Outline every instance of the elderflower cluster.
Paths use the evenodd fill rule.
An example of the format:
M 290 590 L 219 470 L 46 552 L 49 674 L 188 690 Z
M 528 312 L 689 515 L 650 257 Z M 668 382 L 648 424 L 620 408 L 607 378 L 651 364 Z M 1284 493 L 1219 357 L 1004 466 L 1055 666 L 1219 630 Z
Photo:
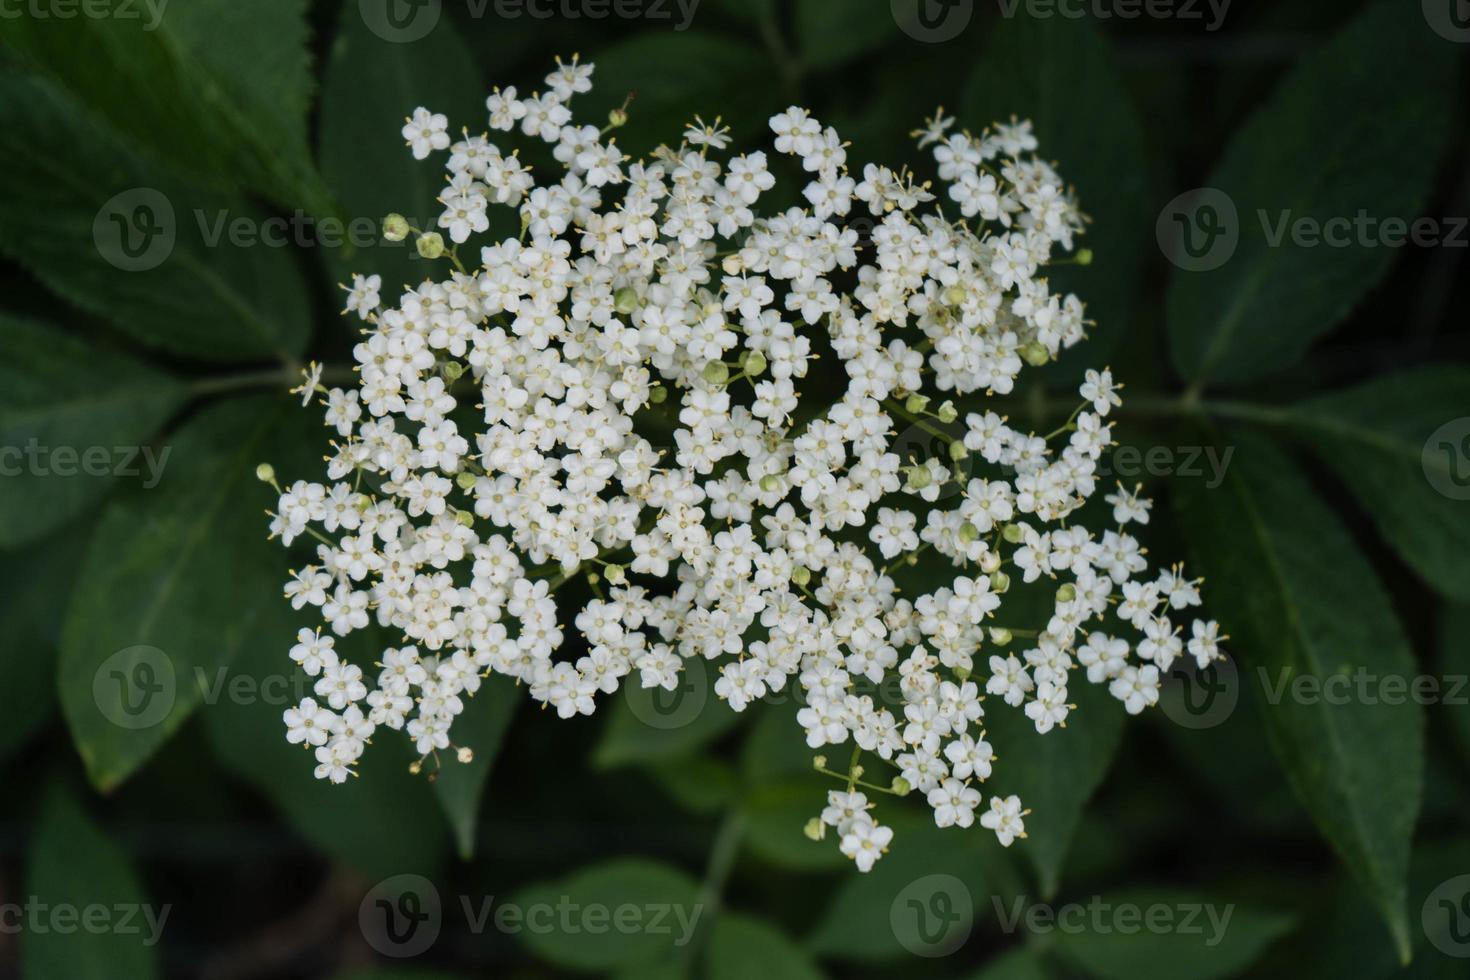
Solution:
M 867 792 L 924 795 L 939 826 L 982 824 L 1006 845 L 1025 835 L 1022 802 L 1014 795 L 981 796 L 995 757 L 985 737 L 986 695 L 1026 714 L 1041 734 L 1066 722 L 1075 670 L 1136 713 L 1158 701 L 1160 677 L 1187 648 L 1173 616 L 1199 604 L 1197 585 L 1176 568 L 1153 575 L 1129 526 L 1148 523 L 1150 502 L 1119 486 L 1096 531 L 1081 522 L 1120 397 L 1109 371 L 1088 371 L 1073 417 L 1046 437 L 1013 427 L 986 402 L 1084 337 L 1083 303 L 1051 291 L 1043 270 L 1071 247 L 1084 219 L 1025 122 L 997 125 L 976 137 L 939 114 L 914 136 L 932 152 L 937 185 L 878 164 L 851 165 L 839 134 L 796 106 L 770 118 L 774 152 L 728 153 L 729 130 L 696 121 L 678 145 L 632 161 L 611 136 L 627 115 L 616 109 L 606 129 L 574 122 L 569 104 L 590 88 L 593 65 L 559 62 L 540 93 L 497 90 L 487 99 L 489 134 L 451 138 L 446 118 L 419 108 L 402 131 L 416 159 L 448 153 L 439 230 L 413 229 L 396 214 L 384 223 L 389 238 L 409 237 L 440 272 L 383 304 L 379 277 L 354 276 L 346 306 L 364 322 L 355 387 L 326 388 L 315 365 L 300 391 L 323 404 L 334 438 L 325 481 L 281 486 L 270 529 L 287 545 L 308 534 L 316 555 L 285 587 L 292 605 L 318 609 L 326 629 L 303 630 L 290 657 L 315 679 L 314 695 L 284 713 L 288 740 L 314 749 L 317 777 L 345 782 L 375 732 L 403 730 L 424 760 L 450 748 L 453 723 L 482 683 L 514 683 L 563 717 L 587 714 L 625 683 L 674 689 L 694 658 L 717 666 L 716 694 L 735 712 L 792 685 L 807 746 L 852 746 L 847 771 L 816 767 L 846 783 L 807 828 L 813 838 L 834 827 L 841 851 L 866 872 L 889 846 L 893 830 L 874 821 Z M 376 624 L 391 637 L 371 676 L 336 653 L 335 639 Z M 755 208 L 777 183 L 772 168 L 800 175 L 804 204 L 761 214 Z M 1186 653 L 1202 666 L 1220 655 L 1216 623 L 1194 621 Z M 568 581 L 591 594 L 572 614 L 571 653 L 554 593 Z M 896 433 L 920 427 L 948 447 L 934 456 L 909 457 Z M 1007 619 L 1028 584 L 1044 595 L 1041 623 Z M 509 237 L 485 237 L 498 207 Z M 879 784 L 861 778 L 879 764 L 892 770 Z

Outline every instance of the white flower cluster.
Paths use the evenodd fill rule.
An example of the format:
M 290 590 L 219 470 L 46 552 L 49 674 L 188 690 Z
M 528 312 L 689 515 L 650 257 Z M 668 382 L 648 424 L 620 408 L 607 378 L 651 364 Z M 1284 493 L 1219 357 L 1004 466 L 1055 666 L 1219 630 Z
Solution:
M 630 161 L 610 136 L 627 117 L 617 109 L 605 129 L 573 123 L 569 102 L 589 89 L 593 66 L 572 61 L 550 74 L 544 94 L 497 90 L 488 100 L 490 129 L 545 142 L 562 172 L 546 181 L 487 135 L 450 139 L 445 118 L 420 108 L 403 130 L 415 158 L 448 151 L 440 235 L 390 215 L 384 232 L 442 260 L 443 278 L 423 282 L 382 307 L 379 277 L 355 277 L 346 306 L 365 320 L 356 389 L 325 388 L 313 372 L 301 391 L 324 395 L 327 425 L 336 430 L 326 483 L 297 482 L 281 490 L 271 529 L 287 544 L 304 533 L 318 540 L 315 562 L 294 574 L 285 591 L 295 607 L 317 606 L 328 630 L 304 630 L 290 656 L 315 679 L 315 695 L 285 713 L 289 740 L 314 748 L 318 777 L 344 782 L 377 729 L 403 729 L 424 759 L 450 747 L 451 726 L 484 679 L 497 673 L 564 717 L 587 713 L 625 681 L 673 689 L 692 658 L 718 664 L 717 694 L 735 711 L 793 685 L 807 746 L 853 745 L 847 772 L 816 768 L 846 782 L 807 833 L 836 829 L 841 849 L 866 872 L 891 841 L 861 791 L 924 794 L 939 826 L 971 826 L 994 760 L 984 729 L 984 694 L 1024 710 L 1040 733 L 1065 723 L 1074 668 L 1136 712 L 1157 701 L 1161 675 L 1186 649 L 1171 615 L 1200 601 L 1178 568 L 1152 576 L 1128 524 L 1147 523 L 1150 503 L 1121 488 L 1111 497 L 1113 526 L 1094 532 L 1076 521 L 1110 440 L 1109 411 L 1121 402 L 1109 372 L 1089 371 L 1074 416 L 1048 437 L 1015 429 L 983 402 L 1084 336 L 1083 304 L 1050 291 L 1043 271 L 1081 228 L 1082 217 L 1024 121 L 970 135 L 939 114 L 914 136 L 932 152 L 945 203 L 907 172 L 867 163 L 857 175 L 836 132 L 795 106 L 771 118 L 777 166 L 804 172 L 806 205 L 759 217 L 754 207 L 776 182 L 764 151 L 727 156 L 728 130 L 696 121 L 678 146 Z M 334 639 L 375 622 L 397 639 L 369 678 L 334 652 Z M 1020 799 L 992 795 L 978 819 L 1007 845 L 1025 833 Z M 595 593 L 574 615 L 577 654 L 565 655 L 554 589 L 576 577 Z M 1002 625 L 1008 592 L 1040 581 L 1050 613 L 1045 623 Z M 520 234 L 482 245 L 472 268 L 463 245 L 488 229 L 492 204 L 514 209 Z M 1187 652 L 1202 665 L 1219 655 L 1216 624 L 1195 622 Z M 932 457 L 906 458 L 895 430 L 928 431 L 945 449 Z M 862 780 L 864 756 L 893 769 L 886 785 Z M 840 392 L 830 405 L 801 398 L 823 386 Z

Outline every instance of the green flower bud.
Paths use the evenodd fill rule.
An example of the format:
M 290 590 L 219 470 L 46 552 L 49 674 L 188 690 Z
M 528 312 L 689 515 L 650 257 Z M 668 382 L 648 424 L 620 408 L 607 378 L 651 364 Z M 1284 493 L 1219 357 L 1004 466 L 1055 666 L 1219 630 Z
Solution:
M 961 663 L 956 666 L 953 671 L 956 677 L 962 682 L 968 680 L 972 673 L 971 668 L 965 664 Z
M 761 351 L 748 351 L 744 357 L 741 369 L 750 377 L 757 377 L 764 373 L 767 367 L 767 359 Z
M 968 543 L 972 542 L 978 539 L 979 535 L 979 530 L 977 526 L 971 522 L 966 521 L 958 528 L 958 536 L 961 542 Z
M 811 571 L 806 567 L 801 565 L 797 565 L 793 567 L 791 574 L 791 579 L 793 583 L 800 587 L 804 587 L 808 585 L 811 579 Z
M 474 473 L 463 470 L 456 474 L 455 480 L 460 489 L 465 491 L 469 491 L 473 489 L 477 483 L 477 477 Z
M 986 551 L 982 556 L 979 563 L 983 572 L 990 574 L 996 571 L 1001 566 L 1001 559 L 999 555 L 992 551 Z
M 618 289 L 614 295 L 614 307 L 616 312 L 621 315 L 627 316 L 639 307 L 639 298 L 635 289 L 630 286 L 625 286 Z
M 1076 256 L 1076 264 L 1083 266 L 1087 266 L 1092 263 L 1094 255 L 1093 251 L 1089 248 L 1084 248 L 1079 250 Z
M 256 478 L 262 482 L 269 483 L 275 482 L 275 472 L 273 466 L 268 463 L 260 463 L 256 469 Z
M 723 361 L 711 361 L 706 364 L 701 373 L 704 380 L 714 386 L 724 385 L 729 380 L 729 368 Z
M 908 396 L 905 402 L 905 410 L 912 414 L 918 414 L 923 412 L 929 403 L 928 397 L 920 394 L 915 393 Z
M 993 627 L 989 629 L 990 639 L 998 645 L 1004 646 L 1010 642 L 1012 638 L 1012 634 L 1010 630 L 1002 627 Z
M 825 831 L 825 825 L 818 817 L 813 817 L 806 822 L 803 831 L 806 837 L 813 841 L 819 841 L 823 839 Z
M 946 304 L 950 306 L 960 306 L 964 301 L 967 294 L 963 287 L 956 285 L 952 285 L 945 290 L 943 294 L 943 298 Z
M 387 241 L 394 242 L 403 241 L 411 231 L 408 221 L 405 217 L 397 213 L 390 213 L 382 220 L 382 234 Z
M 965 446 L 959 440 L 949 443 L 948 454 L 951 460 L 955 462 L 959 462 L 967 458 L 969 453 Z
M 456 361 L 449 361 L 442 365 L 440 369 L 445 380 L 452 383 L 460 378 L 465 372 L 465 366 Z
M 1002 535 L 1005 541 L 1012 544 L 1019 544 L 1024 540 L 1025 536 L 1024 530 L 1022 526 L 1018 524 L 1008 524 L 1003 528 Z
M 946 400 L 937 410 L 936 415 L 940 421 L 947 424 L 953 422 L 957 418 L 958 412 L 952 401 Z
M 1057 601 L 1065 603 L 1069 603 L 1075 600 L 1077 594 L 1075 586 L 1070 583 L 1062 585 L 1057 592 Z
M 1050 360 L 1050 355 L 1045 346 L 1038 342 L 1032 341 L 1019 348 L 1018 353 L 1030 366 L 1037 367 L 1046 365 Z
M 902 797 L 908 795 L 912 790 L 911 784 L 902 777 L 894 777 L 889 788 L 894 794 Z
M 605 577 L 610 584 L 615 585 L 620 585 L 626 581 L 626 576 L 624 568 L 618 564 L 608 564 L 604 570 Z
M 619 107 L 609 111 L 608 116 L 608 125 L 613 128 L 619 128 L 627 124 L 628 118 L 628 113 L 624 109 Z
M 759 485 L 762 491 L 768 493 L 773 493 L 780 489 L 781 481 L 775 474 L 767 474 L 761 478 Z
M 464 764 L 469 764 L 473 762 L 474 756 L 472 748 L 466 746 L 457 748 L 456 757 L 459 763 Z
M 1002 571 L 996 570 L 990 574 L 991 590 L 999 594 L 1003 594 L 1009 590 L 1011 582 L 1010 577 Z
M 932 475 L 928 467 L 924 465 L 917 465 L 906 468 L 910 484 L 914 489 L 923 490 L 932 484 Z
M 429 232 L 419 237 L 416 243 L 417 253 L 425 259 L 436 259 L 444 255 L 445 249 L 442 236 L 436 232 Z
M 466 527 L 473 527 L 475 519 L 475 515 L 470 511 L 461 510 L 456 512 L 456 519 L 458 523 Z
M 650 404 L 660 404 L 667 400 L 668 394 L 668 390 L 659 384 L 651 388 L 649 395 L 649 400 Z

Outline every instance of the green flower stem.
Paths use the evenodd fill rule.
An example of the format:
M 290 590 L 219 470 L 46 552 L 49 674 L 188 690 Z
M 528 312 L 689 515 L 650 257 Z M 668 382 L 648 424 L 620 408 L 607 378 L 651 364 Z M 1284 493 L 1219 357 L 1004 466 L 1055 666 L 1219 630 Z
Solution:
M 210 395 L 254 388 L 283 386 L 300 382 L 302 368 L 298 365 L 287 365 L 282 367 L 202 378 L 195 381 L 190 385 L 190 394 L 195 398 Z M 324 367 L 321 381 L 326 384 L 348 383 L 356 379 L 355 369 L 344 364 Z
M 684 947 L 682 954 L 686 959 L 692 958 L 709 931 L 712 920 L 717 917 L 722 905 L 722 894 L 737 855 L 744 834 L 747 817 L 738 807 L 727 813 L 717 830 L 698 897 L 698 906 L 702 911 L 695 933 Z
M 956 441 L 956 437 L 935 427 L 922 418 L 909 412 L 899 403 L 895 399 L 885 399 L 882 404 L 884 408 L 900 416 L 923 429 L 930 434 L 940 439 L 948 445 Z

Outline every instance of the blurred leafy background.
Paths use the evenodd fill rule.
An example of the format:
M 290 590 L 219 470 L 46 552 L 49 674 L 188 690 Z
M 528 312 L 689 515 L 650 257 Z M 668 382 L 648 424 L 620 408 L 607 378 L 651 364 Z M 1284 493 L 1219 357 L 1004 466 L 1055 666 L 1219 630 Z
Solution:
M 1470 384 L 1465 327 L 1470 164 L 1463 94 L 1470 21 L 1463 0 L 1178 4 L 843 0 L 448 2 L 25 0 L 0 17 L 0 447 L 148 447 L 138 475 L 67 476 L 57 454 L 0 478 L 0 766 L 0 908 L 169 906 L 159 944 L 122 929 L 33 928 L 0 914 L 0 974 L 31 977 L 532 977 L 620 971 L 626 977 L 1113 977 L 1463 976 L 1469 950 L 1470 798 L 1470 643 Z M 1116 705 L 1084 704 L 1067 730 L 1041 739 L 995 720 L 1005 784 L 1033 808 L 1030 839 L 1003 853 L 984 832 L 934 831 L 917 805 L 897 816 L 899 846 L 867 877 L 800 831 L 825 785 L 794 735 L 791 704 L 761 705 L 738 717 L 713 704 L 665 727 L 667 707 L 621 696 L 592 718 L 560 723 L 492 684 L 469 709 L 478 759 L 431 784 L 381 745 L 351 786 L 323 787 L 283 739 L 280 712 L 295 683 L 285 654 L 297 624 L 279 594 L 288 558 L 266 540 L 258 460 L 293 478 L 319 467 L 321 429 L 283 393 L 306 358 L 342 365 L 354 340 L 336 285 L 356 270 L 407 283 L 426 268 L 372 233 L 388 210 L 431 220 L 438 173 L 409 159 L 397 128 L 420 103 L 478 130 L 491 84 L 535 88 L 555 54 L 595 61 L 599 114 L 636 92 L 622 146 L 644 152 L 693 117 L 723 115 L 742 146 L 762 142 L 764 118 L 795 101 L 840 129 L 857 161 L 915 159 L 908 133 L 941 103 L 970 128 L 1027 115 L 1092 217 L 1093 265 L 1062 270 L 1098 323 L 1090 342 L 1007 403 L 1011 415 L 1038 425 L 1067 410 L 1080 365 L 1108 362 L 1129 388 L 1118 441 L 1157 454 L 1141 476 L 1161 502 L 1148 535 L 1155 555 L 1189 554 L 1238 661 L 1225 706 L 1199 716 L 1176 685 L 1171 708 L 1124 724 Z M 704 909 L 692 942 L 672 949 L 666 935 L 475 929 L 459 897 L 500 902 L 671 903 Z M 1024 902 L 1234 907 L 1223 942 L 1163 931 L 1006 926 L 1016 898 Z M 410 874 L 431 881 L 443 904 L 438 938 L 404 966 L 360 918 L 383 881 Z M 1257 215 L 1431 219 L 1438 241 L 1271 242 Z M 956 918 L 941 951 L 898 927 L 914 886 L 939 873 L 961 880 L 973 914 Z M 1355 694 L 1337 703 L 1273 694 L 1273 685 L 1298 677 L 1434 678 L 1438 703 Z M 1222 199 L 1235 209 L 1236 240 L 1202 259 L 1168 233 L 1180 220 L 1207 234 Z M 126 682 L 160 683 L 175 679 L 159 718 L 128 724 Z

